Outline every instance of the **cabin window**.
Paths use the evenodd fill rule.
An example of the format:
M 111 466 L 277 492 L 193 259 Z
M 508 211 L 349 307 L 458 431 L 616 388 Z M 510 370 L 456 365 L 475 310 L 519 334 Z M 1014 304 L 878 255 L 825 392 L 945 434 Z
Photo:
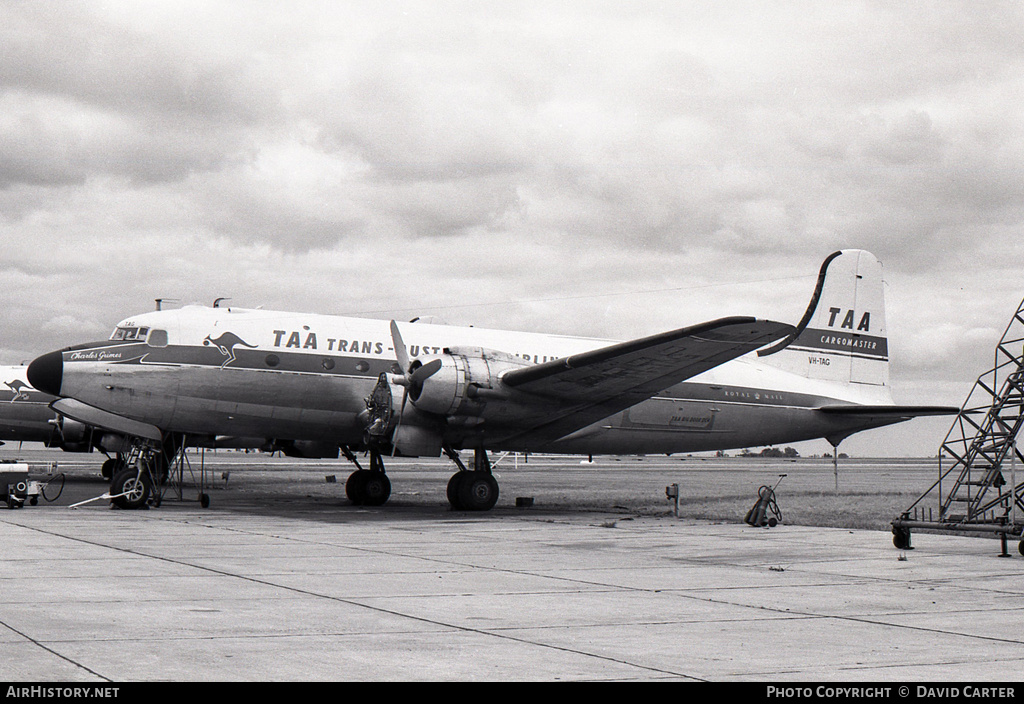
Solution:
M 150 333 L 147 341 L 149 346 L 156 347 L 166 347 L 168 344 L 168 334 L 166 330 L 158 329 L 153 329 Z

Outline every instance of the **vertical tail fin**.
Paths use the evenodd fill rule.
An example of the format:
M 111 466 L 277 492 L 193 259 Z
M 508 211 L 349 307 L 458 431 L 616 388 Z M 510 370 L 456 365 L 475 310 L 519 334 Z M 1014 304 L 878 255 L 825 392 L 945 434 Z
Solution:
M 822 265 L 815 291 L 808 308 L 793 334 L 770 348 L 758 353 L 763 362 L 811 379 L 885 387 L 889 384 L 889 361 L 881 264 L 871 253 L 861 250 L 842 250 L 829 256 Z

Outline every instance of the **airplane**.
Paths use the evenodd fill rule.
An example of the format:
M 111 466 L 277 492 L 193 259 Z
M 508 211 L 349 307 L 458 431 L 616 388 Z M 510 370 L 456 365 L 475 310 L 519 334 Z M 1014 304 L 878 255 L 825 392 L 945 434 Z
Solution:
M 86 453 L 102 448 L 110 438 L 100 429 L 94 428 L 62 416 L 49 407 L 58 398 L 33 388 L 27 380 L 27 367 L 23 365 L 0 365 L 0 445 L 7 441 L 20 442 L 39 442 L 49 448 L 58 448 L 67 452 Z
M 761 446 L 825 438 L 835 447 L 850 434 L 922 416 L 956 414 L 954 407 L 897 405 L 892 401 L 881 263 L 866 250 L 841 250 L 824 260 L 809 306 L 797 326 L 737 315 L 623 342 L 548 334 L 227 307 L 188 306 L 133 315 L 119 322 L 108 340 L 76 345 L 40 356 L 29 365 L 28 378 L 37 389 L 60 397 L 51 406 L 62 415 L 133 438 L 139 446 L 162 445 L 174 451 L 197 438 L 223 434 L 338 447 L 356 467 L 346 483 L 346 496 L 357 505 L 383 505 L 392 491 L 384 466 L 387 455 L 449 457 L 459 468 L 448 482 L 447 497 L 454 510 L 493 509 L 499 493 L 487 451 L 581 454 L 667 454 Z M 127 509 L 144 505 L 159 478 L 128 468 L 114 477 L 110 494 L 124 494 Z M 461 450 L 473 450 L 472 469 L 460 460 Z M 360 451 L 369 453 L 369 468 L 363 468 L 354 455 Z

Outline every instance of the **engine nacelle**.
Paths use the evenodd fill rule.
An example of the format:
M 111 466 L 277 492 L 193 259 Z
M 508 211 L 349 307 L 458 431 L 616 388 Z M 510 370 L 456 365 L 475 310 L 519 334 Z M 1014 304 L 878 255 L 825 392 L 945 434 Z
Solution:
M 311 441 L 293 440 L 281 444 L 279 448 L 286 456 L 295 458 L 312 459 L 331 459 L 339 457 L 339 446 L 334 443 Z
M 69 452 L 90 452 L 92 448 L 92 439 L 93 427 L 63 416 L 59 416 L 54 420 L 49 421 L 57 427 L 49 440 L 44 443 L 45 447 L 59 448 Z
M 422 411 L 447 417 L 455 415 L 477 416 L 483 404 L 479 390 L 497 391 L 500 387 L 499 375 L 508 369 L 526 366 L 530 363 L 505 353 L 474 347 L 446 348 L 439 358 L 443 365 L 420 384 L 409 387 L 409 399 L 416 408 Z

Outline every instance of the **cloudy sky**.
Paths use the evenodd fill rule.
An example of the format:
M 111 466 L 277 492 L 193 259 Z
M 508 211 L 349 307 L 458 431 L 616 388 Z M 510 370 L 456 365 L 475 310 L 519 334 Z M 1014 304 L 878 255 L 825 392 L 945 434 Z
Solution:
M 0 8 L 0 363 L 17 363 L 68 344 L 106 337 L 119 318 L 153 308 L 155 298 L 208 304 L 222 295 L 238 306 L 405 319 L 430 314 L 454 323 L 627 339 L 735 313 L 796 322 L 806 307 L 820 263 L 836 248 L 867 248 L 882 260 L 886 277 L 893 389 L 897 402 L 961 404 L 977 376 L 991 366 L 992 350 L 1024 295 L 1024 5 L 1018 2 L 688 1 L 388 2 L 210 0 L 57 2 L 7 0 Z M 853 454 L 933 454 L 950 422 L 925 420 L 855 436 L 840 448 Z M 804 455 L 829 449 L 823 441 L 800 446 Z

